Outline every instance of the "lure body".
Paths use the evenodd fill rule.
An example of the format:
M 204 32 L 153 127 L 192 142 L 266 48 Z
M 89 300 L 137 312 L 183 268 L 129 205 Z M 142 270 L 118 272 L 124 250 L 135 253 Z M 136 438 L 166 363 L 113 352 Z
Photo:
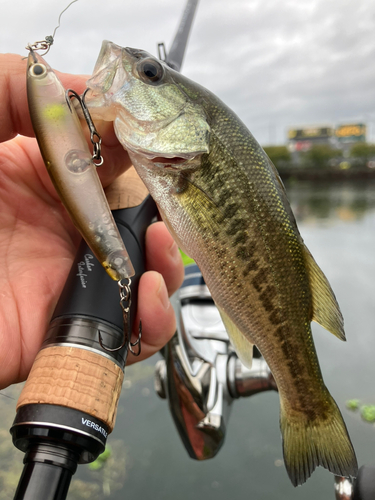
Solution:
M 65 89 L 54 72 L 39 54 L 31 52 L 28 58 L 27 79 L 27 90 L 30 114 L 35 133 L 47 170 L 59 196 L 75 225 L 99 261 L 114 281 L 134 276 L 134 269 L 115 223 L 93 161 L 74 106 L 69 106 L 65 94 Z

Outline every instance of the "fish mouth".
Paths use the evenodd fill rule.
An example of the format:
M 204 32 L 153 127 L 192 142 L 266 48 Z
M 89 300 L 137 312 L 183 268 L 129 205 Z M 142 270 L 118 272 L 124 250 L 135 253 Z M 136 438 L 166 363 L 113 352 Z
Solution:
M 182 170 L 194 168 L 193 164 L 195 159 L 202 153 L 185 154 L 180 156 L 169 155 L 161 156 L 162 153 L 150 154 L 150 152 L 142 151 L 138 150 L 137 153 L 142 156 L 146 158 L 148 162 L 149 162 L 157 168 L 165 170 L 180 171 Z
M 162 157 L 158 156 L 150 159 L 151 162 L 157 167 L 161 168 L 165 170 L 180 171 L 189 166 L 189 160 L 195 157 L 193 155 L 189 158 L 175 157 Z
M 166 157 L 162 157 L 158 156 L 151 159 L 152 162 L 155 163 L 159 163 L 173 165 L 180 165 L 188 161 L 188 158 L 176 157 L 172 157 L 170 158 Z
M 198 152 L 184 153 L 179 155 L 177 154 L 160 153 L 139 149 L 140 148 L 135 149 L 124 145 L 125 149 L 131 154 L 132 153 L 145 158 L 150 166 L 153 165 L 157 168 L 165 170 L 177 171 L 194 169 L 196 166 L 196 160 L 199 159 L 203 152 Z
M 127 80 L 127 75 L 122 64 L 122 57 L 124 49 L 110 41 L 104 40 L 97 60 L 94 69 L 92 76 L 87 80 L 86 85 L 88 91 L 85 98 L 85 102 L 93 118 L 102 119 L 113 122 L 115 115 L 111 109 L 112 105 L 111 98 L 124 84 Z

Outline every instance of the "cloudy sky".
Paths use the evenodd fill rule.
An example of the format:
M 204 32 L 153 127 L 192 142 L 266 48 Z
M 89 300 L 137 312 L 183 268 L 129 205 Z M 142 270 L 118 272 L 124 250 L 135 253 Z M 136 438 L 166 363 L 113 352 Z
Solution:
M 370 125 L 370 139 L 375 142 L 375 0 L 252 0 L 200 0 L 182 70 L 185 75 L 203 85 L 215 93 L 240 116 L 261 144 L 285 142 L 287 127 L 305 125 L 331 125 L 361 121 Z M 55 69 L 73 73 L 91 73 L 103 39 L 108 39 L 120 45 L 141 48 L 156 55 L 156 43 L 164 41 L 169 48 L 187 0 L 79 0 L 64 13 L 52 48 L 46 59 Z M 2 11 L 0 35 L 0 52 L 13 52 L 25 55 L 25 43 L 42 39 L 53 32 L 60 12 L 67 6 L 69 0 L 1 0 Z

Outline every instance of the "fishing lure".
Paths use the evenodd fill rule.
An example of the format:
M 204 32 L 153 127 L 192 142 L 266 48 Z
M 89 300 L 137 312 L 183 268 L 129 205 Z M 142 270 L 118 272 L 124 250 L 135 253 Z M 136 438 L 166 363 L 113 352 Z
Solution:
M 57 76 L 42 57 L 30 48 L 27 71 L 27 90 L 30 114 L 36 137 L 48 172 L 59 196 L 75 225 L 95 255 L 112 279 L 118 281 L 135 275 L 133 267 L 112 215 L 96 170 L 97 166 L 94 162 L 82 130 L 78 116 Z
M 101 139 L 94 126 L 84 102 L 74 91 L 65 89 L 54 72 L 41 55 L 37 54 L 36 50 L 48 50 L 52 41 L 46 40 L 27 47 L 30 52 L 27 67 L 27 91 L 30 115 L 34 130 L 45 165 L 57 192 L 71 219 L 94 254 L 111 278 L 118 282 L 121 306 L 124 319 L 124 336 L 122 344 L 118 347 L 111 349 L 105 346 L 99 333 L 99 343 L 104 350 L 115 351 L 122 349 L 126 344 L 133 355 L 138 356 L 141 351 L 141 338 L 142 332 L 140 323 L 138 339 L 134 342 L 130 342 L 130 324 L 128 320 L 131 301 L 131 278 L 135 272 L 129 256 L 114 220 L 96 169 L 103 162 L 100 152 Z M 91 141 L 94 146 L 94 155 L 90 153 L 76 110 L 70 101 L 70 93 L 78 99 L 91 132 Z M 131 348 L 138 345 L 137 353 Z

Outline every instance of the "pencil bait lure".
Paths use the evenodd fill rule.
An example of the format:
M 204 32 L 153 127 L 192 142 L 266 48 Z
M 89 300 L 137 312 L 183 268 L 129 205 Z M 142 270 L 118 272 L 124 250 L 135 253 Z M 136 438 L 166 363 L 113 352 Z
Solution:
M 47 170 L 61 200 L 75 225 L 95 255 L 112 279 L 118 281 L 129 278 L 135 274 L 133 267 L 112 215 L 96 170 L 96 165 L 93 160 L 81 127 L 77 113 L 66 97 L 66 91 L 56 75 L 43 58 L 30 47 L 27 68 L 27 91 L 30 114 L 34 130 Z

